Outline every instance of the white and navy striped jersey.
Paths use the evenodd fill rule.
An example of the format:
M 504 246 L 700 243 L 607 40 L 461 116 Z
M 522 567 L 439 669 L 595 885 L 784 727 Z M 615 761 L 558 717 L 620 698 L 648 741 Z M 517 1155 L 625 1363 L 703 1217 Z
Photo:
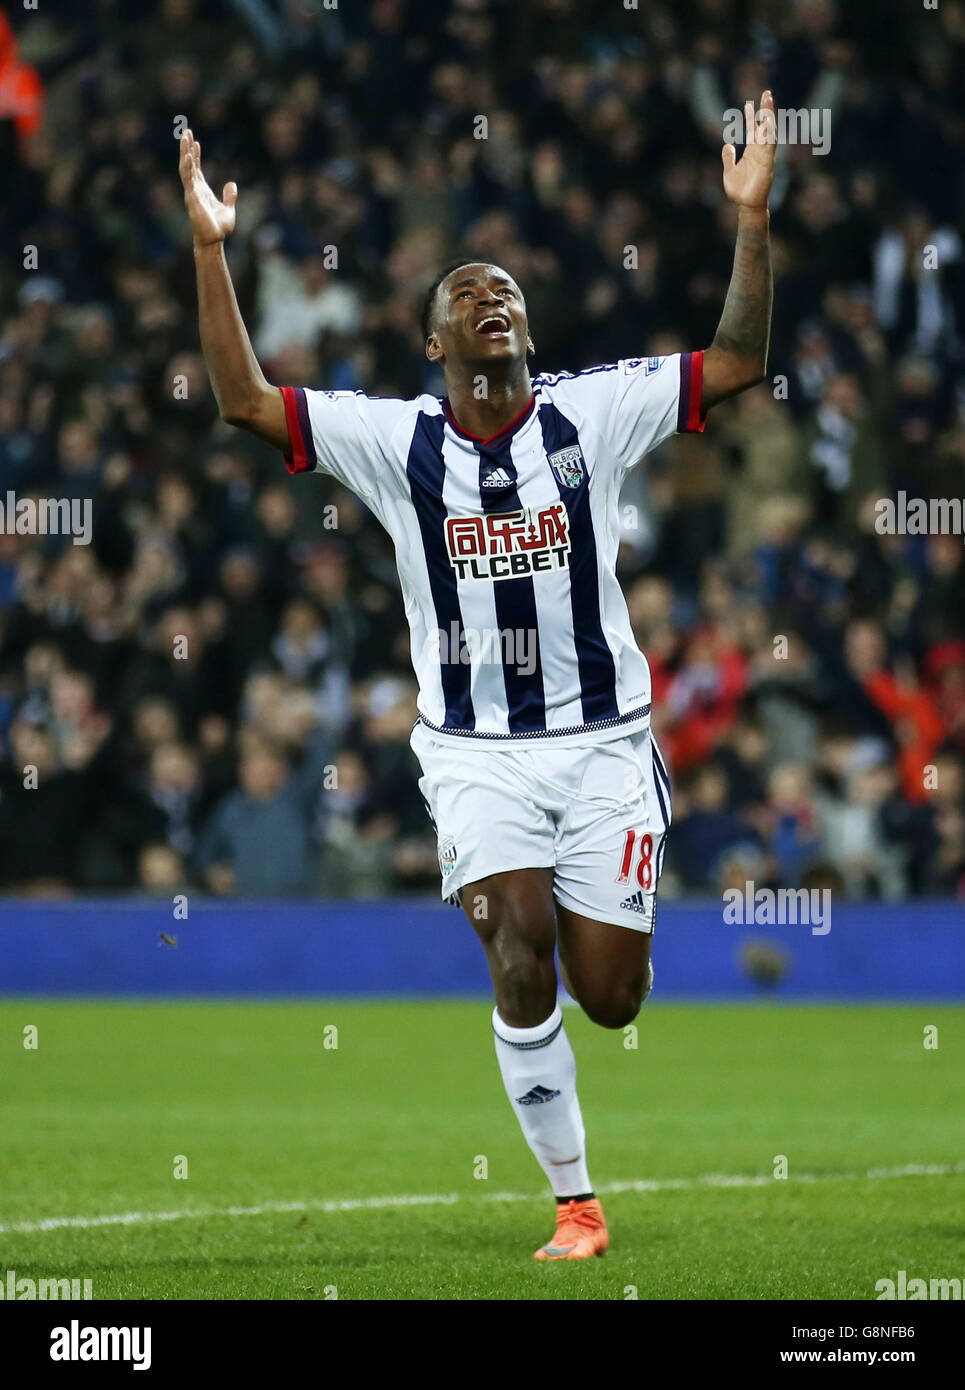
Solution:
M 572 741 L 620 736 L 650 721 L 650 669 L 632 634 L 627 608 L 615 571 L 619 539 L 618 499 L 626 471 L 675 431 L 701 430 L 702 352 L 669 356 L 629 359 L 571 374 L 541 375 L 534 380 L 532 399 L 517 419 L 492 438 L 481 440 L 459 428 L 447 401 L 426 395 L 408 401 L 365 397 L 364 393 L 282 388 L 292 449 L 285 459 L 291 472 L 321 470 L 331 474 L 361 498 L 385 526 L 395 545 L 424 725 L 461 741 L 484 740 L 492 746 L 530 740 Z

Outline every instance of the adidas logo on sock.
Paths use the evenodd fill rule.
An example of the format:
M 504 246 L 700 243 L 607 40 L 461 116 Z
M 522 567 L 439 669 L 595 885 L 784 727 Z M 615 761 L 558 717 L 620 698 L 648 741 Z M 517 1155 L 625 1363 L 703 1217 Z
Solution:
M 642 913 L 646 913 L 648 909 L 645 895 L 641 892 L 637 892 L 630 897 L 626 899 L 620 904 L 620 908 L 634 911 Z
M 560 1090 L 552 1090 L 538 1085 L 533 1088 L 525 1095 L 517 1099 L 517 1103 L 526 1106 L 545 1103 L 559 1096 Z

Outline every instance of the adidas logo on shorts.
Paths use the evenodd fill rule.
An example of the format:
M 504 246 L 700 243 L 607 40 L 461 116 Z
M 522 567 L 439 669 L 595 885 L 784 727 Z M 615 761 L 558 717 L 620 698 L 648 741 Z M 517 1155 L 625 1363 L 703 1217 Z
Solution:
M 637 913 L 644 917 L 645 921 L 640 925 L 643 930 L 652 933 L 655 926 L 656 898 L 654 893 L 647 894 L 641 891 L 637 891 L 620 904 L 621 909 Z
M 620 904 L 620 908 L 623 909 L 644 913 L 648 912 L 648 906 L 645 895 L 641 892 L 637 892 L 630 897 L 626 899 Z

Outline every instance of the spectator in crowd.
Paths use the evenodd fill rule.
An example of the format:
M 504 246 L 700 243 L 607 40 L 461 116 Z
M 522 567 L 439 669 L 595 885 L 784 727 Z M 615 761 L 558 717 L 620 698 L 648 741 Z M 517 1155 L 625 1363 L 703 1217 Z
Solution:
M 177 855 L 181 865 L 191 863 L 206 808 L 198 753 L 188 745 L 175 742 L 159 744 L 150 754 L 147 778 L 122 782 L 102 797 L 100 814 L 91 836 L 99 854 L 96 887 L 124 887 L 137 876 L 140 858 L 147 847 L 167 847 Z
M 813 788 L 810 768 L 804 763 L 782 762 L 774 768 L 768 781 L 768 798 L 764 806 L 753 817 L 765 848 L 774 859 L 778 882 L 791 887 L 797 886 L 804 868 L 814 859 L 818 857 L 825 844 L 825 834 Z
M 322 751 L 319 745 L 308 755 L 305 765 L 294 771 L 280 749 L 260 740 L 250 743 L 239 763 L 239 788 L 227 796 L 216 808 L 201 838 L 197 858 L 208 888 L 219 896 L 262 897 L 307 895 L 311 885 L 311 822 L 323 772 L 318 760 Z
M 5 154 L 13 153 L 10 142 L 5 138 L 5 128 L 11 125 L 17 138 L 24 143 L 40 128 L 43 119 L 44 105 L 43 85 L 36 69 L 21 60 L 18 44 L 5 13 L 0 11 L 0 134 Z
M 758 847 L 760 842 L 757 832 L 729 807 L 728 800 L 728 778 L 723 768 L 717 762 L 708 762 L 695 774 L 689 791 L 677 801 L 672 838 L 668 836 L 669 855 L 673 866 L 682 882 L 701 890 L 712 890 L 728 852 L 737 847 Z
M 0 779 L 0 883 L 4 890 L 40 897 L 68 895 L 79 886 L 79 828 L 83 828 L 94 792 L 82 749 L 72 748 L 77 764 L 59 757 L 55 736 L 49 728 L 17 719 L 10 730 L 11 758 Z

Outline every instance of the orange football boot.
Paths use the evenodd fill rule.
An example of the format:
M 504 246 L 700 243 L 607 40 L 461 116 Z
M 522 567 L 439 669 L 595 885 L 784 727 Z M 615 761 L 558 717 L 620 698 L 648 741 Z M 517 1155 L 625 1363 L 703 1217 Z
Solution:
M 601 1203 L 595 1198 L 582 1201 L 574 1200 L 558 1205 L 556 1231 L 552 1241 L 536 1251 L 534 1255 L 535 1260 L 584 1259 L 594 1255 L 602 1256 L 608 1248 L 609 1238 Z

